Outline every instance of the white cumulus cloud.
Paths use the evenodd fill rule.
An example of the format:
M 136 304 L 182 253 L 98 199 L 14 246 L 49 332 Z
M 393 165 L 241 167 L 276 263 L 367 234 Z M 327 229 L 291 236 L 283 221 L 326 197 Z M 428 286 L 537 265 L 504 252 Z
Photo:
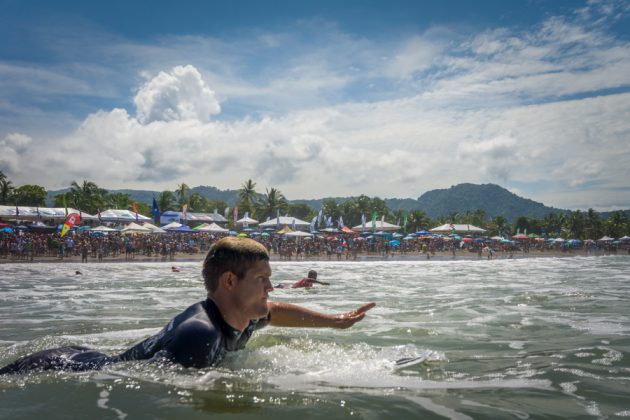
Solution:
M 137 118 L 141 123 L 146 124 L 155 121 L 177 121 L 193 119 L 201 121 L 209 121 L 211 116 L 220 112 L 221 108 L 214 91 L 208 87 L 197 69 L 191 65 L 174 67 L 170 73 L 161 72 L 142 86 L 134 98 L 137 112 Z

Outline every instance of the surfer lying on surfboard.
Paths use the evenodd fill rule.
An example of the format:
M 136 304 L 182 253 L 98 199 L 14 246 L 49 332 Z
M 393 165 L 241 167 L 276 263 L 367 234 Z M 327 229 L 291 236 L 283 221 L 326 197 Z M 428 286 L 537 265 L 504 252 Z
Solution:
M 202 368 L 218 364 L 227 352 L 242 349 L 256 329 L 266 326 L 348 328 L 364 318 L 367 311 L 374 307 L 376 303 L 367 303 L 352 311 L 340 314 L 324 314 L 288 303 L 268 301 L 268 295 L 273 289 L 270 279 L 269 255 L 265 247 L 256 241 L 246 238 L 227 237 L 216 242 L 205 258 L 202 273 L 207 291 L 207 299 L 192 305 L 174 318 L 159 332 L 119 355 L 111 356 L 80 346 L 69 346 L 45 350 L 19 359 L 0 370 L 0 374 L 19 373 L 41 370 L 62 370 L 81 371 L 101 368 L 115 362 L 135 360 L 168 361 L 187 367 Z

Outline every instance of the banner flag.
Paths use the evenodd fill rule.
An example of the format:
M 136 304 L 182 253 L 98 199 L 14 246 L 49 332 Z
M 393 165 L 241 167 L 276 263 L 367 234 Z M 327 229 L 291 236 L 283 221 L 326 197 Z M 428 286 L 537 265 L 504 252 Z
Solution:
M 81 218 L 78 214 L 74 213 L 70 213 L 66 218 L 62 227 L 61 233 L 60 235 L 61 237 L 65 236 L 70 229 L 77 224 L 80 223 Z
M 152 215 L 156 218 L 160 216 L 160 213 L 158 205 L 156 200 L 154 196 L 153 198 L 152 205 Z
M 135 217 L 137 223 L 138 221 L 138 213 L 137 206 L 135 202 L 133 202 L 132 205 L 132 210 L 135 214 Z
M 372 214 L 372 233 L 376 232 L 376 223 L 377 215 L 376 211 L 373 211 Z
M 406 212 L 404 213 L 403 224 L 403 232 L 406 233 L 407 233 L 408 216 Z

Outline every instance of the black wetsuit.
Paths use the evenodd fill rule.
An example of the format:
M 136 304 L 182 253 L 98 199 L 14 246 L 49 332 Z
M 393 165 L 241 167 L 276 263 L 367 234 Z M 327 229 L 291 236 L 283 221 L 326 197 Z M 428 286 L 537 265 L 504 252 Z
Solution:
M 116 356 L 111 356 L 80 346 L 69 346 L 45 350 L 19 359 L 1 369 L 0 374 L 17 373 L 46 370 L 60 370 L 81 371 L 99 369 L 114 362 L 137 360 L 167 360 L 184 366 L 201 368 L 215 365 L 221 361 L 226 352 L 243 349 L 254 331 L 267 325 L 269 321 L 269 316 L 251 321 L 242 333 L 228 325 L 224 320 L 215 303 L 210 298 L 191 306 L 171 320 L 159 333 L 150 337 L 121 354 Z

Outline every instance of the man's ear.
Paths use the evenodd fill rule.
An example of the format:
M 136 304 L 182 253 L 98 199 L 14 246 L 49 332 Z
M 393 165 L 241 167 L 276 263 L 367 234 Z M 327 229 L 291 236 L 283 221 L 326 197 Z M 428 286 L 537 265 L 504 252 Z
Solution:
M 227 290 L 231 290 L 235 285 L 237 280 L 237 276 L 233 273 L 230 271 L 226 271 L 221 275 L 219 279 L 219 286 Z

